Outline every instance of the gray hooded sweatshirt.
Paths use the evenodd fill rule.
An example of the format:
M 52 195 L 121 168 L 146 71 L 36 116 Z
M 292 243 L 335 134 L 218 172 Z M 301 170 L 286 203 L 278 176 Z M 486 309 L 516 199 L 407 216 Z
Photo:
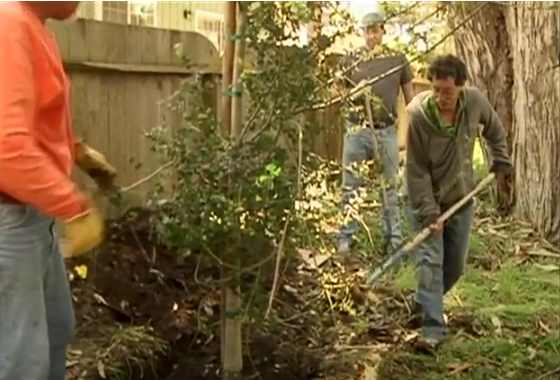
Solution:
M 426 226 L 435 221 L 438 216 L 463 197 L 474 188 L 473 155 L 475 140 L 482 124 L 482 136 L 486 141 L 493 159 L 492 171 L 510 171 L 512 167 L 507 150 L 506 134 L 498 116 L 486 98 L 478 89 L 471 87 L 464 87 L 462 96 L 463 108 L 456 121 L 457 130 L 456 135 L 452 136 L 436 126 L 428 117 L 423 106 L 424 100 L 433 93 L 428 91 L 418 94 L 407 107 L 409 118 L 409 126 L 407 140 L 406 182 L 412 207 L 419 217 L 421 225 Z

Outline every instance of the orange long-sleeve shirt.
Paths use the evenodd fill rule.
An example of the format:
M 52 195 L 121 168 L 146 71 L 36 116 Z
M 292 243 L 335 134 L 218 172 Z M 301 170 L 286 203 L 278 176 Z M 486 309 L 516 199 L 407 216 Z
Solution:
M 86 198 L 79 191 L 70 178 L 74 160 L 74 137 L 71 127 L 69 95 L 69 82 L 64 72 L 56 42 L 41 20 L 28 5 L 16 2 L 0 3 L 0 192 L 18 200 L 23 203 L 32 205 L 44 213 L 53 217 L 66 220 L 84 211 L 87 206 Z

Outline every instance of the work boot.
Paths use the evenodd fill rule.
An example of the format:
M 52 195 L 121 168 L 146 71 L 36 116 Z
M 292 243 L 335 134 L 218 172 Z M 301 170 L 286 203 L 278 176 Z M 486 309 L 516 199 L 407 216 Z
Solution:
M 425 353 L 433 354 L 441 345 L 443 343 L 443 339 L 438 339 L 429 337 L 419 336 L 413 343 L 413 348 L 417 351 Z

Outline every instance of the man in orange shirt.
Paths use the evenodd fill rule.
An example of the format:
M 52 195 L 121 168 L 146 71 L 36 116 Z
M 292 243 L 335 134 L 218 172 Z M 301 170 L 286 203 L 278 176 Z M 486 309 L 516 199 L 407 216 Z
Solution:
M 0 380 L 63 380 L 65 376 L 65 349 L 73 334 L 74 318 L 71 298 L 63 258 L 81 254 L 100 244 L 103 238 L 103 221 L 91 202 L 70 179 L 74 161 L 86 161 L 93 156 L 89 147 L 76 143 L 71 127 L 69 87 L 55 40 L 44 26 L 47 18 L 62 20 L 68 18 L 76 11 L 79 2 L 0 2 Z M 87 162 L 86 168 L 112 178 L 115 170 L 97 153 L 97 160 Z M 54 220 L 60 221 L 64 226 L 63 245 L 59 246 Z

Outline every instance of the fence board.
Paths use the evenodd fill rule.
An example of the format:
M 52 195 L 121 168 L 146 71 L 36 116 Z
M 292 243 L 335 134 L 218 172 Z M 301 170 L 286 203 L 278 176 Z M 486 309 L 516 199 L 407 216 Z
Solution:
M 149 174 L 159 166 L 159 162 L 150 149 L 150 143 L 145 137 L 145 132 L 160 124 L 160 101 L 179 89 L 182 81 L 196 73 L 214 76 L 220 72 L 220 62 L 218 53 L 211 42 L 198 33 L 171 31 L 162 29 L 107 23 L 91 20 L 79 20 L 72 23 L 49 22 L 48 26 L 54 33 L 60 45 L 60 50 L 72 83 L 72 110 L 74 127 L 78 136 L 106 155 L 108 159 L 118 170 L 117 184 L 126 186 Z M 109 209 L 107 199 L 96 192 L 96 186 L 83 173 L 76 171 L 75 178 L 82 189 L 91 195 L 107 211 L 114 215 L 122 210 Z M 126 194 L 124 207 L 139 205 L 143 202 L 152 184 L 147 183 Z M 186 67 L 176 55 L 174 47 L 175 42 L 182 42 L 190 58 L 190 66 Z M 178 116 L 164 109 L 171 126 L 178 122 Z

